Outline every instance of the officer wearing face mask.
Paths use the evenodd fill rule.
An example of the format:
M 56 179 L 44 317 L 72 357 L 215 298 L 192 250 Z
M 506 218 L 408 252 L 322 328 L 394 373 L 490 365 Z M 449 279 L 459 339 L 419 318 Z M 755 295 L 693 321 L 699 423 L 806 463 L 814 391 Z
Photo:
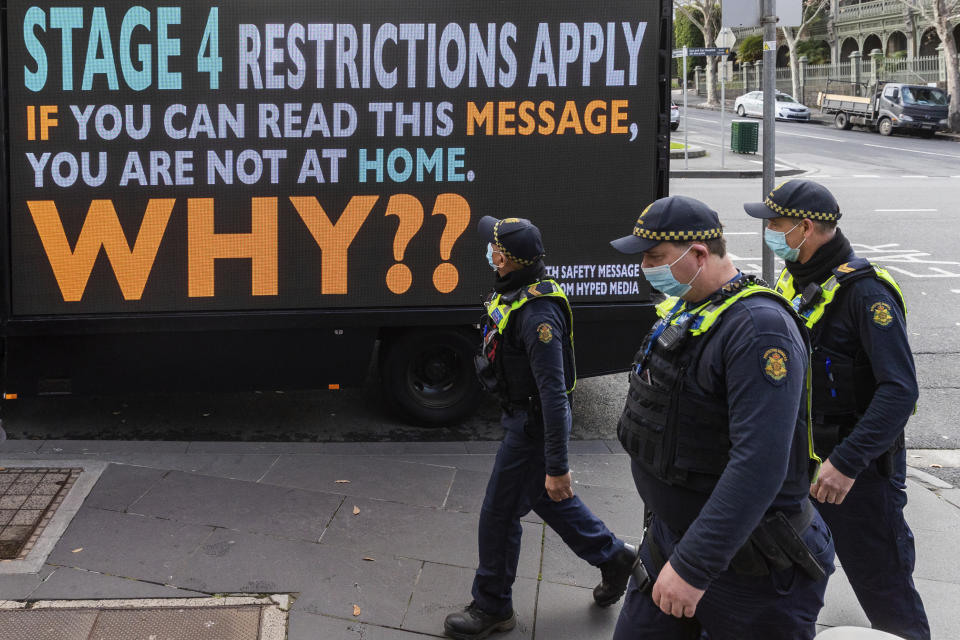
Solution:
M 740 273 L 726 254 L 719 216 L 701 201 L 680 196 L 658 199 L 641 214 L 631 235 L 610 243 L 626 254 L 643 254 L 642 271 L 652 286 L 669 297 L 656 307 L 660 319 L 648 333 L 634 361 L 626 405 L 618 425 L 618 438 L 631 459 L 633 479 L 646 508 L 646 531 L 634 574 L 616 627 L 614 640 L 655 639 L 696 640 L 704 633 L 714 640 L 813 639 L 828 577 L 833 570 L 834 551 L 829 531 L 806 496 L 819 460 L 813 455 L 806 410 L 808 347 L 802 323 L 786 301 L 754 277 Z
M 558 283 L 545 277 L 544 252 L 540 231 L 529 220 L 514 218 L 500 220 L 487 216 L 480 220 L 479 231 L 487 246 L 487 261 L 496 272 L 494 291 L 488 299 L 482 321 L 483 345 L 476 362 L 481 383 L 500 401 L 505 435 L 494 462 L 479 520 L 479 565 L 472 588 L 473 602 L 462 611 L 448 615 L 444 623 L 446 634 L 457 639 L 485 638 L 492 632 L 508 631 L 517 624 L 512 605 L 512 585 L 515 579 L 521 540 L 521 518 L 533 509 L 580 558 L 601 569 L 601 581 L 592 592 L 598 606 L 610 606 L 623 595 L 637 552 L 618 538 L 574 495 L 566 452 L 572 419 L 570 398 L 576 382 L 571 307 Z
M 818 482 L 809 491 L 835 538 L 836 549 L 845 572 L 873 627 L 912 640 L 927 640 L 930 636 L 928 621 L 912 578 L 915 559 L 913 535 L 902 514 L 906 502 L 904 428 L 919 396 L 915 369 L 905 327 L 906 307 L 900 287 L 883 268 L 857 257 L 836 223 L 842 217 L 837 201 L 824 186 L 805 180 L 790 180 L 771 192 L 764 202 L 743 205 L 750 216 L 770 220 L 764 237 L 769 247 L 787 263 L 775 288 L 795 306 L 810 331 L 813 346 L 812 369 L 814 436 L 816 452 L 825 460 Z

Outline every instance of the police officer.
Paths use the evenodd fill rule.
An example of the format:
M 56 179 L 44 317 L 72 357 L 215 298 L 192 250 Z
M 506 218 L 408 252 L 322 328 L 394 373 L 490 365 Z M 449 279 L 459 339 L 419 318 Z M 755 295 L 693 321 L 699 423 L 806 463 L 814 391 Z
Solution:
M 600 568 L 602 579 L 593 592 L 595 603 L 607 607 L 622 598 L 637 552 L 616 537 L 573 493 L 567 455 L 567 442 L 571 427 L 570 395 L 576 382 L 572 336 L 572 309 L 557 282 L 545 278 L 544 251 L 540 231 L 529 220 L 514 218 L 499 220 L 488 216 L 480 220 L 479 230 L 487 246 L 487 260 L 498 275 L 482 321 L 483 348 L 477 359 L 481 383 L 496 395 L 504 408 L 501 421 L 505 431 L 488 484 L 479 520 L 479 565 L 472 588 L 473 602 L 463 611 L 448 615 L 444 624 L 447 635 L 461 639 L 484 638 L 493 631 L 508 631 L 516 625 L 511 596 L 520 550 L 522 517 L 533 509 L 579 557 Z
M 745 204 L 745 210 L 753 217 L 769 219 L 764 241 L 786 264 L 775 289 L 792 301 L 810 330 L 814 353 L 812 359 L 814 438 L 817 453 L 825 460 L 818 482 L 809 491 L 834 535 L 837 553 L 853 588 L 873 627 L 906 638 L 920 640 L 931 637 L 926 615 L 912 578 L 915 556 L 913 535 L 902 514 L 906 502 L 904 428 L 919 396 L 915 368 L 905 326 L 906 307 L 900 288 L 887 271 L 856 256 L 836 223 L 842 216 L 836 199 L 824 186 L 805 180 L 790 180 L 771 192 L 764 203 Z
M 757 279 L 739 272 L 727 255 L 718 214 L 696 199 L 676 196 L 657 200 L 639 216 L 632 235 L 611 242 L 619 252 L 643 255 L 641 267 L 651 286 L 669 297 L 656 307 L 660 318 L 645 338 L 631 371 L 628 398 L 618 426 L 618 438 L 631 458 L 633 478 L 647 510 L 647 526 L 637 565 L 617 624 L 614 640 L 695 639 L 704 634 L 713 640 L 812 639 L 834 555 L 829 531 L 807 498 L 815 463 L 805 411 L 808 349 L 802 325 L 788 303 Z

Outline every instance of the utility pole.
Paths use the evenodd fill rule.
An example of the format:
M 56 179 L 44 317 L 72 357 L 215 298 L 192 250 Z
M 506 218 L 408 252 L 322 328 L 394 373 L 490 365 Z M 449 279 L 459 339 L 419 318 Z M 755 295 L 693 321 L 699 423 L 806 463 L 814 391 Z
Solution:
M 776 97 L 776 25 L 778 21 L 776 14 L 776 0 L 762 0 L 762 15 L 761 19 L 763 39 L 763 77 L 762 81 L 763 101 L 763 172 L 763 192 L 761 197 L 764 201 L 774 187 L 775 175 L 775 119 Z M 774 280 L 774 255 L 765 242 L 761 242 L 762 246 L 762 278 L 772 285 Z M 766 221 L 762 220 L 761 239 L 766 228 Z

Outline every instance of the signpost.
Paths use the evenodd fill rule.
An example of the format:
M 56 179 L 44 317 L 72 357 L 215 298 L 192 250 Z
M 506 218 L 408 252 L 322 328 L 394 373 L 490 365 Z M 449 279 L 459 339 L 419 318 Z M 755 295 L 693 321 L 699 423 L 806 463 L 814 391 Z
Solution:
M 690 56 L 722 56 L 724 63 L 730 52 L 730 45 L 726 47 L 705 47 L 691 48 L 686 46 L 672 50 L 672 58 L 683 58 L 681 83 L 683 94 L 684 141 L 684 169 L 689 169 L 688 144 L 687 97 L 687 58 Z M 730 35 L 735 43 L 735 38 L 731 31 Z M 722 134 L 721 134 L 721 149 L 723 145 Z M 721 116 L 721 132 L 722 130 L 722 114 Z M 723 164 L 723 156 L 721 156 L 721 161 Z
M 736 42 L 736 37 L 732 30 L 728 27 L 724 27 L 717 36 L 716 41 L 719 46 L 727 52 L 722 55 L 720 67 L 721 92 L 720 127 L 721 168 L 725 168 L 725 126 L 724 122 L 725 108 L 725 83 L 727 68 L 728 53 Z

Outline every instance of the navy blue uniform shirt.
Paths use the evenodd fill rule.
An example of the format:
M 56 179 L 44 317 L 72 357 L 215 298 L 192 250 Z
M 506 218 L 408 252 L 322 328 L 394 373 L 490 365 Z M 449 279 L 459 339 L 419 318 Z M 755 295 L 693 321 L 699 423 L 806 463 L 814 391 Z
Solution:
M 808 444 L 805 420 L 806 397 L 805 374 L 809 357 L 799 328 L 784 307 L 764 295 L 754 295 L 740 300 L 725 311 L 710 332 L 699 362 L 685 373 L 683 385 L 693 385 L 705 394 L 727 399 L 731 445 L 729 461 L 710 496 L 663 483 L 633 465 L 634 476 L 645 505 L 682 537 L 669 559 L 676 572 L 691 585 L 703 589 L 724 570 L 767 512 L 781 510 L 788 514 L 798 512 L 809 491 Z M 786 375 L 777 380 L 779 371 L 768 366 L 772 348 L 786 354 Z
M 572 425 L 571 407 L 566 391 L 563 346 L 563 336 L 570 334 L 565 310 L 556 302 L 547 298 L 530 300 L 515 312 L 509 323 L 508 333 L 519 347 L 520 343 L 528 356 L 530 365 L 537 387 L 542 408 L 545 461 L 547 474 L 555 477 L 568 473 L 567 443 Z M 510 414 L 504 413 L 501 420 L 505 428 L 522 433 L 528 417 L 526 410 L 519 409 Z
M 915 408 L 919 393 L 914 362 L 907 335 L 905 317 L 894 293 L 875 277 L 864 277 L 841 285 L 838 296 L 827 309 L 825 316 L 814 328 L 814 345 L 852 357 L 862 350 L 870 362 L 876 384 L 874 396 L 866 412 L 857 423 L 852 433 L 841 442 L 829 456 L 830 462 L 844 475 L 854 478 L 891 447 L 902 431 Z M 876 316 L 877 302 L 885 305 L 889 315 Z M 848 261 L 856 258 L 851 254 Z

